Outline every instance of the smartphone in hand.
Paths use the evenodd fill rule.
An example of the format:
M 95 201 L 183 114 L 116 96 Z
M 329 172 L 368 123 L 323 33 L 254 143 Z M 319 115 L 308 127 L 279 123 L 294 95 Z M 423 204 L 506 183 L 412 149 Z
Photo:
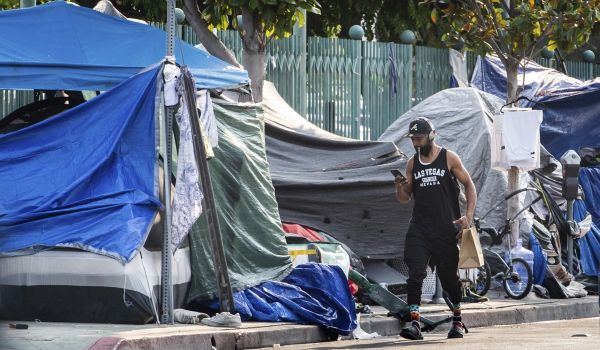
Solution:
M 405 179 L 405 177 L 399 170 L 395 169 L 391 170 L 391 172 L 394 177 L 399 177 Z

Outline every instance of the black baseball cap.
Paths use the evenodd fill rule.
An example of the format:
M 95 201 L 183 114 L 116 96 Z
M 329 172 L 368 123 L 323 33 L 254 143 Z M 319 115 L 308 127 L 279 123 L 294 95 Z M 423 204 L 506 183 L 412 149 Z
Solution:
M 411 137 L 416 136 L 427 135 L 434 130 L 433 126 L 429 120 L 423 117 L 419 117 L 411 122 L 409 125 L 409 130 L 405 137 Z

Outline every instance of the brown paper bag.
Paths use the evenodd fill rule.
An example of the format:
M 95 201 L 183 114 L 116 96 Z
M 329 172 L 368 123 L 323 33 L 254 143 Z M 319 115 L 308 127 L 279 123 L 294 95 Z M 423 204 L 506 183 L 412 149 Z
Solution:
M 478 234 L 475 228 L 471 226 L 471 228 L 462 230 L 462 237 L 460 247 L 458 268 L 476 268 L 484 265 L 484 261 L 482 249 L 480 243 Z

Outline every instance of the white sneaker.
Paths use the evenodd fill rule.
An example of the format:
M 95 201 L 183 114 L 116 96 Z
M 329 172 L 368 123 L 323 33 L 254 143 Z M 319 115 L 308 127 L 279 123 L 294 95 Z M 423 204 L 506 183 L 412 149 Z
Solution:
M 175 309 L 173 313 L 174 318 L 175 322 L 179 323 L 188 324 L 199 324 L 202 319 L 210 317 L 207 314 L 188 310 L 182 309 Z
M 216 327 L 234 327 L 236 328 L 241 327 L 241 318 L 239 314 L 232 314 L 228 312 L 221 312 L 223 313 L 218 313 L 214 316 L 209 318 L 204 318 L 200 321 L 203 324 Z

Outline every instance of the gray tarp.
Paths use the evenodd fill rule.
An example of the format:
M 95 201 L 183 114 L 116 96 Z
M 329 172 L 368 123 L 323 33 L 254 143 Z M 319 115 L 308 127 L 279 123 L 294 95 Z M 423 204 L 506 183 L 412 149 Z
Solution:
M 405 160 L 398 154 L 395 146 L 388 142 L 361 141 L 340 137 L 327 132 L 308 122 L 285 103 L 270 84 L 265 84 L 264 97 L 267 155 L 282 221 L 302 224 L 326 232 L 347 245 L 361 257 L 382 258 L 396 257 L 402 255 L 405 234 L 412 206 L 399 204 L 395 199 L 393 181 L 390 169 L 405 168 Z
M 408 139 L 401 139 L 407 132 L 409 122 L 418 116 L 425 116 L 431 119 L 439 133 L 438 141 L 442 145 L 458 153 L 473 178 L 480 197 L 477 213 L 481 213 L 506 194 L 506 175 L 490 169 L 490 124 L 493 116 L 503 103 L 499 98 L 470 88 L 448 89 L 428 98 L 399 118 L 382 136 L 379 141 L 359 141 L 336 136 L 316 127 L 294 112 L 281 98 L 271 86 L 265 85 L 265 112 L 267 153 L 282 221 L 300 223 L 329 233 L 337 239 L 345 243 L 360 256 L 374 258 L 392 258 L 402 256 L 405 235 L 413 205 L 398 203 L 395 198 L 391 169 L 405 170 L 406 160 L 397 154 L 395 144 L 409 156 L 415 152 Z M 503 221 L 505 210 L 501 208 L 487 220 L 490 225 L 499 227 Z
M 430 119 L 435 127 L 437 132 L 436 143 L 457 153 L 471 176 L 476 187 L 478 195 L 478 201 L 476 209 L 476 216 L 480 216 L 506 195 L 507 189 L 507 173 L 491 169 L 491 148 L 490 144 L 493 116 L 498 113 L 503 102 L 500 98 L 473 88 L 454 88 L 441 91 L 423 101 L 396 120 L 381 136 L 379 141 L 392 141 L 406 154 L 414 155 L 414 149 L 409 138 L 401 138 L 407 133 L 409 122 L 418 117 L 426 117 Z M 504 222 L 506 210 L 505 204 L 485 219 L 488 226 L 499 228 Z M 463 189 L 461 197 L 461 205 L 463 212 L 466 203 Z

